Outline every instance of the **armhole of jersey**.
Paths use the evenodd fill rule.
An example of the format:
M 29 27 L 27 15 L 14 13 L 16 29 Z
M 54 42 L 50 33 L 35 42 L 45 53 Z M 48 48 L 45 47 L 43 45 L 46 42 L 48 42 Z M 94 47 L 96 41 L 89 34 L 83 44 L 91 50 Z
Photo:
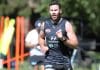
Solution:
M 67 20 L 64 20 L 64 25 L 65 23 L 64 28 L 66 32 L 66 26 Z

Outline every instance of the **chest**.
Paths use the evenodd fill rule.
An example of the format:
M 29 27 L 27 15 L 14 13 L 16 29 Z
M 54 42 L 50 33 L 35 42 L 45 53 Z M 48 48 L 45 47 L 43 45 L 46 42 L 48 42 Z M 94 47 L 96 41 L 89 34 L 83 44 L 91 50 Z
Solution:
M 56 33 L 58 30 L 61 30 L 64 35 L 66 33 L 65 28 L 65 22 L 56 23 L 58 24 L 56 25 L 55 25 L 51 22 L 46 22 L 45 25 L 45 31 L 46 37 L 50 39 L 54 39 L 57 40 Z

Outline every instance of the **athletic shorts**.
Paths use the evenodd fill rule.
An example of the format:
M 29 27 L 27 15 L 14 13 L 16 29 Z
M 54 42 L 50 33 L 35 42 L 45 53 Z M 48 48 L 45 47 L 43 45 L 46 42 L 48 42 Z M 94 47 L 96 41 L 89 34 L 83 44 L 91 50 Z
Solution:
M 70 59 L 68 57 L 62 56 L 47 56 L 45 59 L 44 63 L 45 67 L 45 70 L 72 70 L 72 65 L 71 67 Z
M 45 70 L 72 70 L 72 67 L 71 66 L 61 65 L 57 65 L 47 64 L 49 65 L 45 65 Z
M 33 55 L 35 56 L 30 56 L 30 63 L 32 66 L 37 65 L 43 65 L 44 63 L 45 56 L 39 56 Z

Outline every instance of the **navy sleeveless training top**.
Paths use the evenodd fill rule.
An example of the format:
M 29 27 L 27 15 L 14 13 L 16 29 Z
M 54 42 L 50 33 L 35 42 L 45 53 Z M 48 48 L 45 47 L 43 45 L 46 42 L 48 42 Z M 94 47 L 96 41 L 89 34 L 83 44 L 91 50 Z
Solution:
M 65 28 L 65 22 L 68 20 L 61 18 L 57 24 L 56 23 L 54 24 L 50 18 L 48 19 L 46 19 L 45 22 L 44 26 L 44 30 L 46 37 L 46 41 L 48 48 L 49 46 L 49 51 L 45 54 L 47 54 L 46 60 L 47 58 L 47 63 L 60 64 L 64 63 L 65 61 L 63 60 L 66 60 L 67 63 L 69 58 L 68 57 L 69 54 L 68 51 L 68 47 L 64 45 L 62 41 L 61 41 L 57 38 L 56 33 L 58 30 L 61 30 L 63 34 L 63 36 L 66 36 L 67 38 Z

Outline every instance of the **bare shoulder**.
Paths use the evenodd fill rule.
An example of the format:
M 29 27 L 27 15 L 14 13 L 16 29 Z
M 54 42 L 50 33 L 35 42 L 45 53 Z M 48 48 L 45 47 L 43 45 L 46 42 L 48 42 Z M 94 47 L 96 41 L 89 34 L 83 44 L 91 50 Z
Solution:
M 65 24 L 65 29 L 68 31 L 72 31 L 73 30 L 73 26 L 71 22 L 70 21 L 66 21 Z

